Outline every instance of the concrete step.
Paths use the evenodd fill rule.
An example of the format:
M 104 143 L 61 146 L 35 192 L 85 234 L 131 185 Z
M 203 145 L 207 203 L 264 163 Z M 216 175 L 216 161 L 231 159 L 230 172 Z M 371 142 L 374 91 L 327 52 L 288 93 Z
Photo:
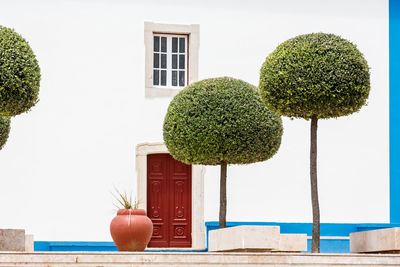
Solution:
M 400 266 L 400 255 L 366 254 L 320 254 L 298 253 L 235 253 L 231 252 L 221 253 L 197 252 L 87 252 L 13 252 L 0 252 L 0 266 L 33 266 L 37 267 L 42 266 L 81 266 L 113 267 L 122 266 L 155 266 L 160 267 L 183 266 L 187 267 L 196 266 L 233 266 L 237 267 L 242 266 L 280 266 L 278 267 L 315 266 L 321 267 L 328 266 L 355 266 L 359 267 L 376 266 Z

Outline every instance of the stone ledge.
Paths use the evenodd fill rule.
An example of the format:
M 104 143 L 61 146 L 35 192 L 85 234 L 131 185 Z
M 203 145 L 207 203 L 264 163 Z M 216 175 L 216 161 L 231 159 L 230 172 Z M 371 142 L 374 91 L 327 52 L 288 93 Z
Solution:
M 400 253 L 400 228 L 389 228 L 383 229 L 366 231 L 360 232 L 350 233 L 350 252 L 355 253 Z
M 209 251 L 214 252 L 265 252 L 269 251 L 278 252 L 298 252 L 307 251 L 307 234 L 280 234 L 280 226 L 264 226 L 244 225 L 242 226 L 228 227 L 228 228 L 213 230 L 209 232 Z
M 280 234 L 279 249 L 275 251 L 286 252 L 298 252 L 307 251 L 307 235 L 305 234 Z
M 25 251 L 25 230 L 21 229 L 0 229 L 0 251 Z
M 33 252 L 34 250 L 34 236 L 32 235 L 25 235 L 25 251 L 28 252 Z
M 352 267 L 381 266 L 391 267 L 400 266 L 400 255 L 393 255 L 351 254 L 328 254 L 294 253 L 231 253 L 222 252 L 217 253 L 193 252 L 106 252 L 36 252 L 32 253 L 20 252 L 0 252 L 0 266 L 33 266 L 37 267 L 52 266 L 101 266 L 105 267 L 126 266 L 145 266 L 152 267 L 183 266 L 187 267 L 202 266 L 247 266 L 251 267 L 268 266 L 285 266 L 296 267 L 313 266 L 317 267 L 340 266 Z
M 209 231 L 209 251 L 246 251 L 250 252 L 263 251 L 271 251 L 279 248 L 280 234 L 280 226 L 254 226 L 245 225 L 241 226 L 231 227 Z

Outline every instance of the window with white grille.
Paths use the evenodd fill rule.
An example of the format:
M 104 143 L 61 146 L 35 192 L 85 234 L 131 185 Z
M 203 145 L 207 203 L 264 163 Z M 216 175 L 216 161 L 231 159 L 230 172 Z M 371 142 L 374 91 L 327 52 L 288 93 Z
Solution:
M 154 34 L 153 39 L 153 86 L 162 87 L 171 87 L 178 88 L 187 86 L 187 65 L 188 60 L 187 55 L 188 48 L 187 43 L 187 35 L 176 35 L 158 34 Z
M 197 81 L 198 75 L 199 43 L 199 25 L 195 24 L 186 25 L 176 24 L 164 24 L 149 22 L 144 22 L 145 59 L 145 97 L 170 97 L 175 95 L 184 87 L 193 82 Z

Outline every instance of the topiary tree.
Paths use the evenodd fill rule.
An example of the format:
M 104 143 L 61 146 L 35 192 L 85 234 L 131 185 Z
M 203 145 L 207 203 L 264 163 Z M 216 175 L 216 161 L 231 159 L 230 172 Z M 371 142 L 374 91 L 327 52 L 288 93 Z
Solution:
M 268 110 L 259 97 L 254 86 L 243 81 L 227 77 L 202 80 L 192 84 L 180 91 L 170 103 L 164 122 L 163 131 L 164 141 L 170 153 L 175 159 L 188 164 L 221 165 L 220 186 L 220 204 L 219 225 L 220 229 L 226 227 L 226 177 L 228 164 L 247 164 L 266 160 L 270 158 L 277 152 L 280 145 L 283 131 L 282 122 L 280 116 Z
M 370 89 L 370 79 L 369 68 L 366 61 L 361 53 L 354 44 L 336 35 L 321 33 L 314 33 L 298 36 L 288 40 L 278 46 L 275 51 L 268 56 L 261 69 L 260 74 L 259 90 L 261 97 L 268 108 L 275 111 L 279 114 L 291 117 L 311 119 L 310 175 L 311 183 L 313 221 L 312 252 L 319 252 L 320 231 L 319 230 L 320 220 L 317 181 L 317 127 L 318 119 L 324 119 L 348 115 L 359 110 L 366 102 Z
M 26 112 L 37 103 L 40 83 L 40 69 L 35 56 L 27 41 L 12 29 L 0 26 L 0 115 L 5 116 L 14 116 Z
M 8 138 L 10 130 L 10 120 L 8 117 L 4 117 L 0 116 L 0 150 L 2 149 L 6 142 Z
M 12 29 L 7 28 L 0 25 L 0 150 L 7 141 L 10 129 L 10 116 L 15 116 L 28 111 L 38 102 L 38 96 L 40 84 L 40 69 L 35 56 L 27 41 Z

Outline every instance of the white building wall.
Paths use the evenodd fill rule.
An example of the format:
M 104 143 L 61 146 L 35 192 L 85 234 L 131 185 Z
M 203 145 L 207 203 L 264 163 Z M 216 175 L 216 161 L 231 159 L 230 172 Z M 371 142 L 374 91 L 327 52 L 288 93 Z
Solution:
M 14 29 L 28 40 L 36 53 L 42 70 L 40 101 L 30 112 L 13 119 L 9 141 L 0 154 L 1 177 L 0 196 L 0 228 L 24 228 L 35 236 L 35 240 L 111 240 L 108 229 L 115 210 L 111 193 L 114 185 L 123 190 L 136 190 L 135 147 L 137 143 L 162 141 L 162 121 L 171 98 L 144 99 L 144 58 L 143 21 L 184 24 L 200 24 L 200 51 L 199 78 L 233 76 L 257 85 L 261 64 L 280 42 L 300 34 L 323 31 L 338 34 L 354 42 L 364 54 L 371 68 L 371 92 L 368 105 L 360 113 L 344 118 L 319 121 L 319 186 L 322 222 L 388 222 L 389 217 L 388 26 L 388 2 L 380 0 L 355 0 L 319 1 L 315 0 L 251 1 L 186 1 L 180 0 L 160 1 L 95 0 L 45 1 L 22 1 L 2 0 L 0 11 L 0 24 Z M 267 162 L 243 166 L 228 166 L 228 221 L 261 221 L 312 222 L 309 177 L 309 122 L 300 119 L 292 120 L 284 118 L 285 131 L 278 155 Z M 207 166 L 205 180 L 205 221 L 218 220 L 219 184 L 219 168 Z

